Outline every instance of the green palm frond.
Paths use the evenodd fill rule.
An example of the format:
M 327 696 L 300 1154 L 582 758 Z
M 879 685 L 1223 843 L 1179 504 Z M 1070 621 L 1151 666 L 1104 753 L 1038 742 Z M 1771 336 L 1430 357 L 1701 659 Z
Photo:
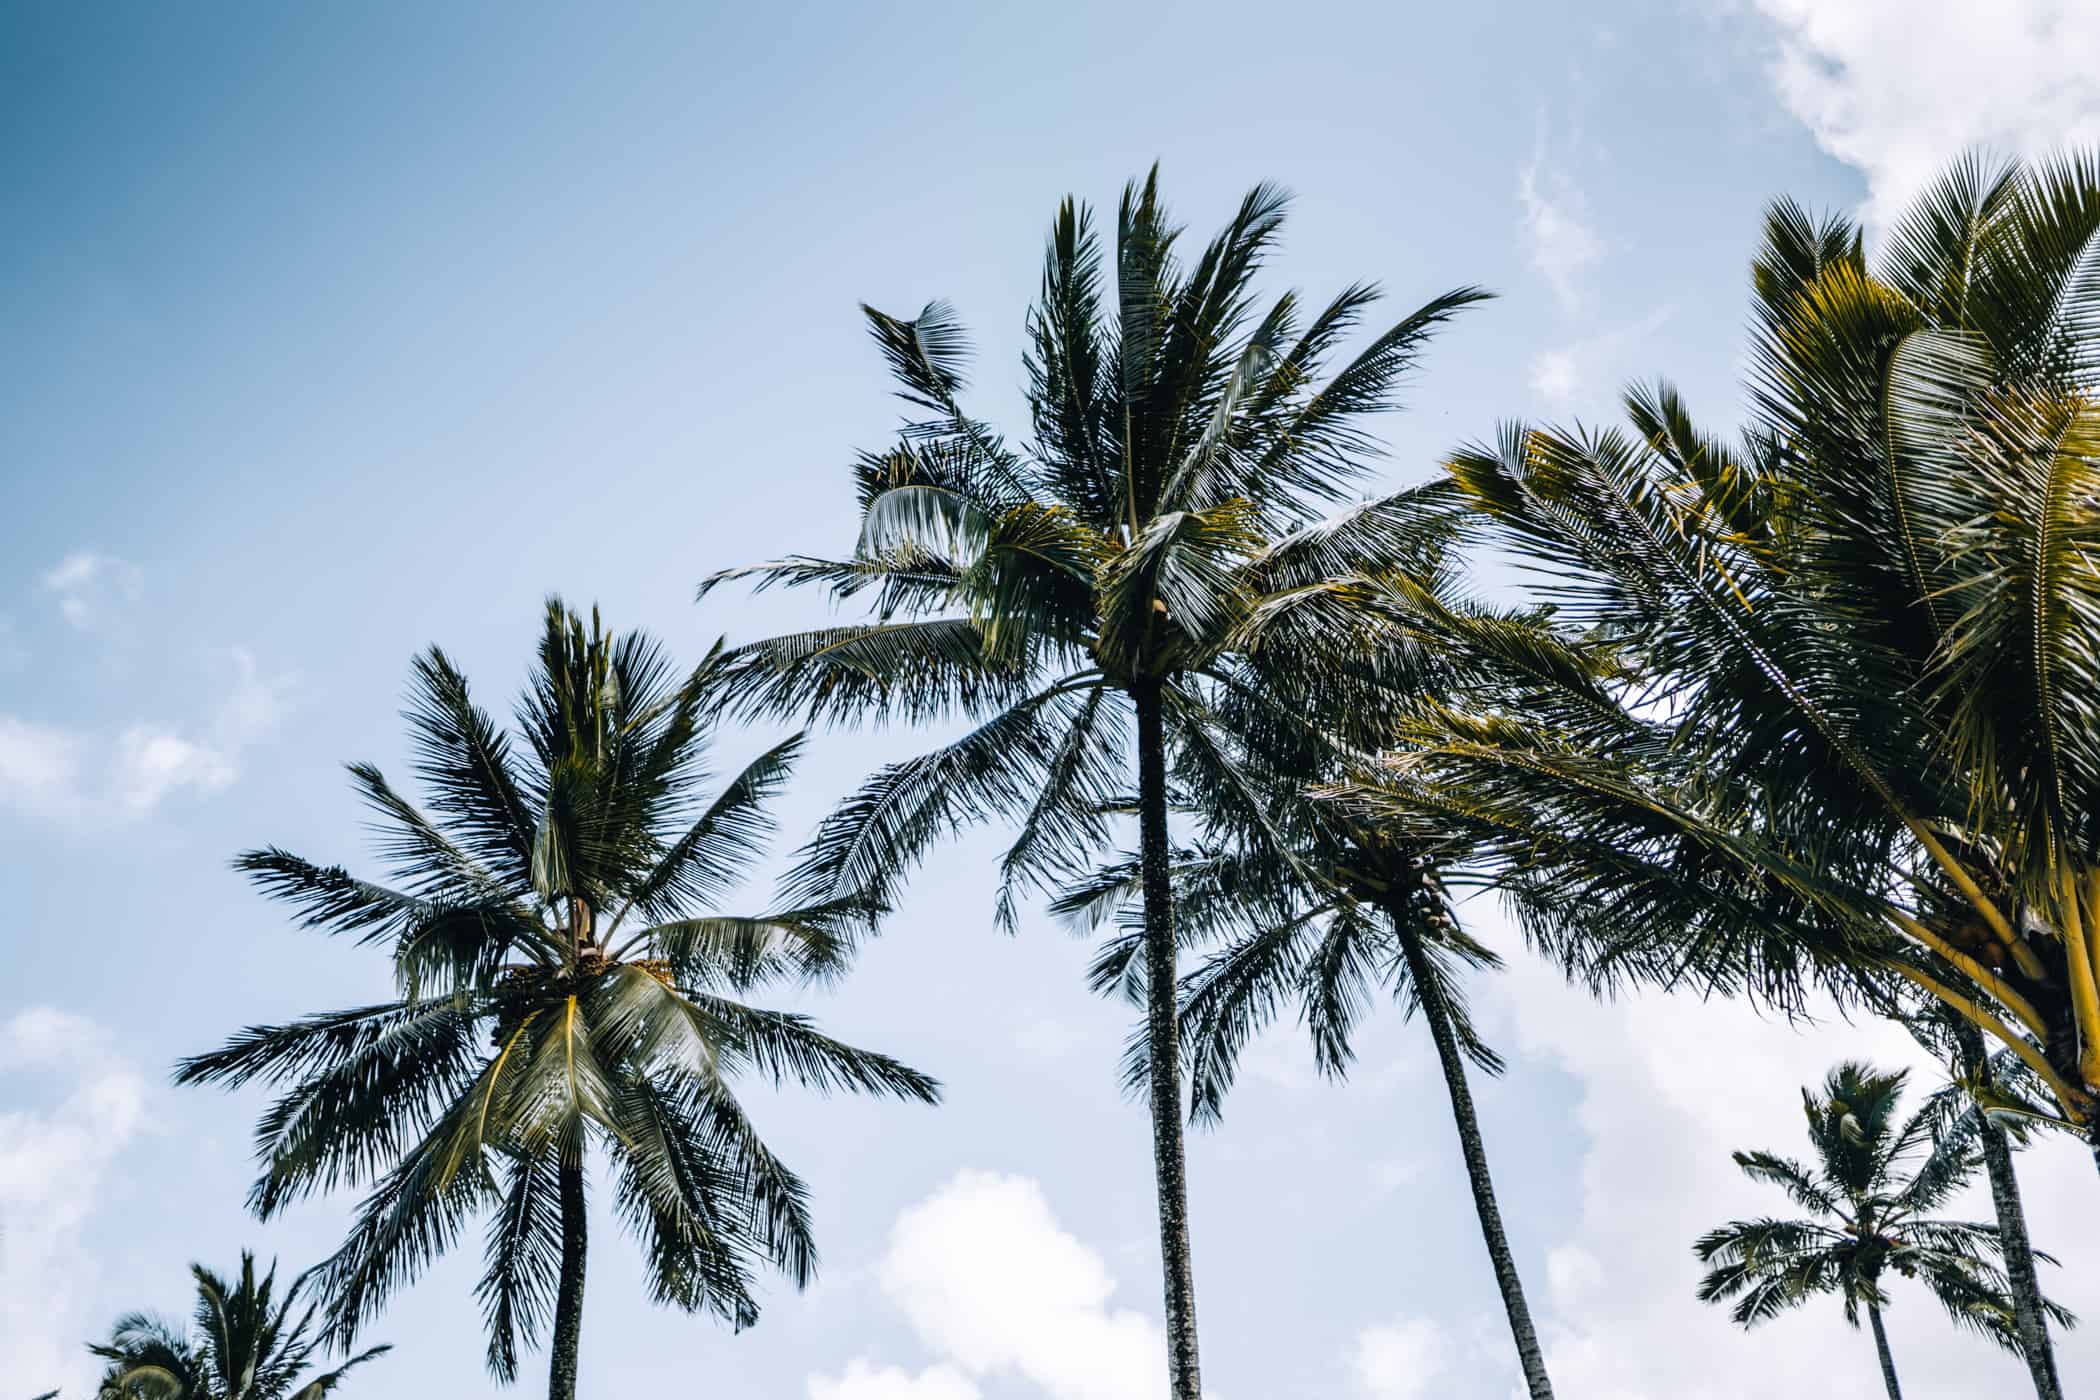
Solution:
M 556 1154 L 517 1151 L 503 1157 L 499 1170 L 502 1180 L 498 1207 L 489 1213 L 484 1253 L 485 1269 L 477 1291 L 483 1310 L 490 1373 L 504 1382 L 516 1380 L 520 1350 L 536 1346 L 553 1312 L 560 1266 L 560 1213 Z
M 724 703 L 743 715 L 775 717 L 800 714 L 816 722 L 894 715 L 912 723 L 958 714 L 973 715 L 1017 698 L 1026 673 L 990 653 L 982 629 L 968 618 L 928 618 L 826 628 L 739 647 L 728 653 L 712 684 Z

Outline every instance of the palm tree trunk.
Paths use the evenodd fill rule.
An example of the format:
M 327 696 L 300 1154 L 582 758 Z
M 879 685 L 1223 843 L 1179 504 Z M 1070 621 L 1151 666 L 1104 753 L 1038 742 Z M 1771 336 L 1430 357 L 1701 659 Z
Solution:
M 1979 1109 L 1980 1135 L 2023 1354 L 2035 1384 L 2038 1400 L 2064 1400 L 2056 1369 L 2013 1159 L 2004 1131 Z M 1980 1031 L 1965 1019 L 1954 1023 L 1964 1070 L 1988 1089 L 1991 1080 L 1988 1053 Z
M 1892 1355 L 1878 1305 L 1869 1303 L 1870 1322 L 1889 1400 L 1902 1400 Z
M 1143 892 L 1150 1100 L 1172 1400 L 1200 1400 L 1201 1391 L 1186 1184 L 1186 1166 L 1178 1050 L 1177 976 L 1167 812 L 1164 718 L 1160 683 L 1150 680 L 1132 686 L 1138 733 L 1140 858 Z
M 1504 1230 L 1463 1061 L 1437 971 L 1430 964 L 1411 921 L 1403 912 L 1389 911 L 1426 1021 L 1438 1052 L 1476 1208 L 1495 1279 L 1499 1288 L 1531 1400 L 1552 1400 L 1553 1392 L 1512 1252 Z
M 555 1312 L 550 1361 L 549 1400 L 575 1400 L 576 1393 L 587 1252 L 586 1202 L 582 1153 L 564 1152 L 559 1169 L 559 1197 L 562 1237 L 561 1269 Z

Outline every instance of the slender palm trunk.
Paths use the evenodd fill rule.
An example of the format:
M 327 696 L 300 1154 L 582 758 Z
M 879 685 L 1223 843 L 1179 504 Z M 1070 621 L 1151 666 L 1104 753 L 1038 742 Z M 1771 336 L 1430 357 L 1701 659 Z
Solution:
M 1878 1305 L 1869 1303 L 1869 1313 L 1871 1326 L 1877 1349 L 1878 1356 L 1889 1400 L 1902 1400 L 1900 1389 L 1888 1340 Z
M 2034 1381 L 2038 1400 L 2064 1400 L 2056 1369 L 2012 1154 L 2003 1130 L 1979 1110 L 1981 1141 L 2024 1358 Z M 1955 1028 L 1965 1071 L 1987 1088 L 1991 1082 L 1987 1049 L 1980 1031 L 1964 1019 Z
M 575 1400 L 584 1293 L 587 1244 L 586 1202 L 582 1153 L 564 1153 L 559 1170 L 559 1197 L 562 1237 L 561 1270 L 555 1311 L 550 1360 L 549 1400 Z
M 1495 1279 L 1499 1288 L 1531 1400 L 1552 1400 L 1553 1392 L 1515 1262 L 1503 1226 L 1462 1057 L 1438 975 L 1430 965 L 1411 920 L 1404 913 L 1389 911 L 1439 1056 L 1475 1204 Z
M 1200 1400 L 1201 1390 L 1187 1198 L 1185 1149 L 1178 1055 L 1178 988 L 1167 816 L 1164 716 L 1159 682 L 1151 681 L 1132 686 L 1138 733 L 1140 856 L 1143 892 L 1151 1110 L 1172 1400 Z

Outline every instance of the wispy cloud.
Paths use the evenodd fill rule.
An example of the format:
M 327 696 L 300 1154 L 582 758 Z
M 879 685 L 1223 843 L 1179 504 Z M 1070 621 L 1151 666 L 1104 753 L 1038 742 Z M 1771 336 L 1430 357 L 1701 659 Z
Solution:
M 144 588 L 144 572 L 137 566 L 114 556 L 90 550 L 78 550 L 66 556 L 41 577 L 41 591 L 54 600 L 62 618 L 77 630 L 90 631 L 106 625 L 119 610 L 142 599 Z
M 0 801 L 44 820 L 142 818 L 176 793 L 203 795 L 223 790 L 239 777 L 242 753 L 274 732 L 280 720 L 289 687 L 287 679 L 263 677 L 250 653 L 236 648 L 215 658 L 213 674 L 222 687 L 211 711 L 200 725 L 140 720 L 110 731 L 57 727 L 0 713 Z
M 1633 322 L 1539 353 L 1531 362 L 1529 376 L 1532 390 L 1556 412 L 1585 407 L 1596 396 L 1615 391 L 1635 357 L 1629 353 L 1640 348 L 1669 320 L 1674 308 L 1663 306 Z
M 1545 117 L 1542 113 L 1532 154 L 1519 172 L 1517 187 L 1523 233 L 1533 266 L 1544 276 L 1564 310 L 1578 310 L 1587 300 L 1586 272 L 1603 256 L 1604 244 L 1586 220 L 1582 197 L 1567 174 L 1551 162 Z
M 2035 154 L 2100 141 L 2100 5 L 2059 0 L 1752 0 L 1777 29 L 1778 53 L 1771 72 L 1781 100 L 1827 152 L 1862 171 L 1869 186 L 1868 221 L 1884 226 L 1958 151 L 1980 145 L 2018 154 Z
M 1362 1392 L 1372 1400 L 1423 1400 L 1446 1392 L 1439 1380 L 1450 1364 L 1452 1348 L 1439 1324 L 1420 1317 L 1368 1328 L 1359 1335 L 1354 1359 L 1356 1376 Z

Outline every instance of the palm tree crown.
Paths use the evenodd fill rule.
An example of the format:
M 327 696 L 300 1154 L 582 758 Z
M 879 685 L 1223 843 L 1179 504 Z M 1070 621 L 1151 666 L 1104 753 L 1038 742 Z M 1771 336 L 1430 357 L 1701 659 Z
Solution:
M 417 807 L 369 764 L 351 767 L 355 785 L 377 815 L 392 882 L 378 884 L 271 848 L 237 861 L 264 891 L 297 907 L 306 926 L 353 934 L 390 954 L 399 991 L 392 1001 L 246 1030 L 221 1050 L 183 1062 L 181 1080 L 237 1085 L 255 1078 L 289 1086 L 259 1122 L 253 1206 L 266 1217 L 317 1188 L 371 1187 L 344 1246 L 320 1271 L 335 1336 L 347 1337 L 452 1241 L 473 1215 L 487 1215 L 486 1270 L 480 1286 L 493 1373 L 507 1380 L 552 1313 L 556 1393 L 571 1393 L 584 1264 L 584 1154 L 596 1142 L 610 1163 L 620 1217 L 642 1246 L 654 1299 L 748 1326 L 758 1316 L 752 1271 L 769 1264 L 803 1284 L 816 1266 L 804 1186 L 763 1144 L 732 1089 L 739 1074 L 934 1102 L 937 1085 L 894 1060 L 823 1037 L 802 1016 L 752 1007 L 731 994 L 763 983 L 833 974 L 874 906 L 855 896 L 740 917 L 710 911 L 760 853 L 770 828 L 763 809 L 789 776 L 800 739 L 774 746 L 704 802 L 701 763 L 711 720 L 702 700 L 717 657 L 681 677 L 644 635 L 616 636 L 550 602 L 535 671 L 516 711 L 519 745 L 471 700 L 464 675 L 436 648 L 416 662 L 408 719 L 429 807 Z
M 2100 162 L 2080 158 L 2037 166 L 1958 165 L 1892 231 L 1878 269 L 1870 271 L 1854 226 L 1776 205 L 1756 267 L 1755 421 L 1736 445 L 1702 434 L 1668 388 L 1629 394 L 1630 431 L 1516 429 L 1452 460 L 1454 479 L 1518 552 L 1551 575 L 1554 601 L 1638 662 L 1639 680 L 1606 706 L 1571 697 L 1527 710 L 1439 715 L 1394 779 L 1411 803 L 1434 801 L 1499 844 L 1522 908 L 1591 976 L 1704 981 L 1794 1004 L 1812 980 L 1889 1005 L 1896 978 L 1933 995 L 2013 1051 L 2049 1086 L 2058 1115 L 2100 1137 L 2100 994 L 2092 929 L 2100 902 L 2100 676 L 2100 408 L 2091 399 L 2100 337 Z M 1589 911 L 1586 939 L 1569 939 L 1571 911 Z
M 1157 200 L 1156 175 L 1126 189 L 1118 212 L 1113 312 L 1103 304 L 1102 251 L 1086 206 L 1064 203 L 1051 234 L 1026 363 L 1034 441 L 1018 450 L 962 409 L 967 342 L 950 308 L 936 301 L 909 322 L 867 308 L 871 330 L 907 402 L 922 412 L 888 451 L 863 454 L 853 470 L 863 518 L 855 553 L 843 561 L 800 556 L 711 576 L 703 593 L 728 580 L 827 587 L 840 600 L 873 594 L 874 621 L 769 639 L 730 651 L 719 675 L 724 694 L 749 713 L 829 719 L 979 720 L 980 727 L 934 753 L 884 769 L 827 822 L 799 867 L 804 893 L 889 892 L 930 844 L 959 824 L 1005 814 L 1021 824 L 1002 866 L 1001 921 L 1012 920 L 1014 885 L 1069 870 L 1105 837 L 1114 799 L 1128 793 L 1130 719 L 1116 695 L 1157 692 L 1179 757 L 1225 788 L 1238 790 L 1213 693 L 1247 694 L 1247 623 L 1256 603 L 1382 548 L 1413 551 L 1429 514 L 1420 492 L 1402 492 L 1313 526 L 1315 515 L 1363 477 L 1375 447 L 1358 420 L 1391 404 L 1392 390 L 1435 328 L 1485 293 L 1465 288 L 1435 299 L 1389 328 L 1322 385 L 1322 365 L 1379 296 L 1372 286 L 1350 287 L 1301 328 L 1298 298 L 1286 292 L 1258 316 L 1250 284 L 1281 227 L 1285 198 L 1269 185 L 1251 191 L 1231 223 L 1185 271 L 1172 255 L 1178 232 Z
M 99 1389 L 100 1400 L 315 1400 L 335 1390 L 346 1373 L 389 1350 L 385 1345 L 367 1349 L 326 1373 L 310 1374 L 309 1362 L 318 1348 L 314 1303 L 299 1309 L 311 1275 L 301 1275 L 278 1295 L 275 1265 L 258 1279 L 254 1255 L 243 1251 L 238 1279 L 227 1280 L 201 1265 L 191 1266 L 197 1292 L 193 1320 L 187 1330 L 141 1312 L 119 1318 L 108 1341 L 89 1348 L 108 1364 Z

